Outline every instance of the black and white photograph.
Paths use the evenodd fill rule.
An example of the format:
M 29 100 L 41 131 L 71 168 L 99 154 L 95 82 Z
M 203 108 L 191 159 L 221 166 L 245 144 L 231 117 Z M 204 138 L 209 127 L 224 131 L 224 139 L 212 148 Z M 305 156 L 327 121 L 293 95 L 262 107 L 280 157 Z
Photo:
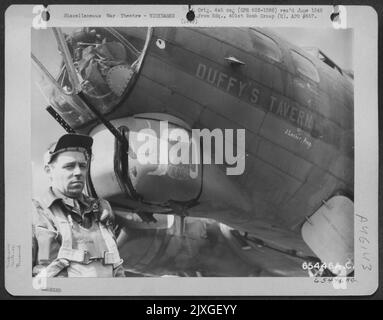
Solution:
M 102 259 L 107 245 L 94 221 L 101 212 L 90 210 L 98 199 L 107 200 L 111 206 L 115 238 L 126 276 L 235 277 L 284 277 L 336 275 L 341 265 L 348 275 L 353 272 L 353 229 L 354 163 L 352 30 L 336 30 L 240 28 L 164 28 L 84 27 L 80 28 L 49 28 L 45 30 L 32 30 L 32 58 L 35 66 L 32 96 L 32 140 L 33 188 L 44 199 L 36 200 L 34 257 L 37 271 L 44 267 L 58 272 L 62 267 L 72 276 L 105 276 L 105 270 L 98 270 L 96 265 L 106 263 Z M 64 250 L 66 235 L 57 221 L 57 209 L 68 221 L 72 217 L 71 247 Z M 42 164 L 44 150 L 52 139 L 59 139 Z M 57 264 L 60 259 L 67 260 L 58 269 Z M 77 148 L 89 149 L 85 156 Z M 49 181 L 42 180 L 44 176 L 42 166 Z
M 237 294 L 248 281 L 263 281 L 268 291 L 277 294 L 294 291 L 293 283 L 278 291 L 276 281 L 292 280 L 309 286 L 345 293 L 348 286 L 356 286 L 357 270 L 370 268 L 367 225 L 372 218 L 358 206 L 356 159 L 356 91 L 356 27 L 338 28 L 295 24 L 243 25 L 154 25 L 89 22 L 94 16 L 85 16 L 73 7 L 62 19 L 85 20 L 81 23 L 48 25 L 42 28 L 30 27 L 29 82 L 30 102 L 29 122 L 30 134 L 30 217 L 24 221 L 31 230 L 28 247 L 11 246 L 12 250 L 28 252 L 30 285 L 37 291 L 50 283 L 49 291 L 59 293 L 67 278 L 78 278 L 74 281 L 100 281 L 112 278 L 116 286 L 145 280 L 145 290 L 131 289 L 135 292 L 147 292 L 158 283 L 170 290 L 198 293 L 201 278 L 214 282 L 205 282 L 203 292 L 208 293 L 207 283 L 212 284 L 211 293 L 217 292 L 220 283 L 225 284 L 225 295 L 232 282 Z M 320 7 L 297 10 L 250 7 L 237 12 L 268 17 L 278 12 L 279 17 L 321 15 Z M 190 288 L 179 288 L 182 278 L 194 279 Z M 210 13 L 223 15 L 216 7 L 210 6 Z M 360 245 L 366 246 L 361 266 Z M 100 282 L 96 294 L 103 294 Z M 253 285 L 243 292 L 252 293 Z M 203 16 L 196 10 L 196 19 Z

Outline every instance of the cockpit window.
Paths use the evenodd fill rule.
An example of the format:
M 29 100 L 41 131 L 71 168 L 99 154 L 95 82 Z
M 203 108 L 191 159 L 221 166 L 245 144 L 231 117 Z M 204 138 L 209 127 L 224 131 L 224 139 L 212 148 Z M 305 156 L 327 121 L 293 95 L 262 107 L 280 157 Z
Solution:
M 50 28 L 51 33 L 55 36 L 49 38 L 57 43 L 49 54 L 41 54 L 38 44 L 33 45 L 32 57 L 40 72 L 41 78 L 38 84 L 49 102 L 74 129 L 95 118 L 77 94 L 81 91 L 89 102 L 103 114 L 110 112 L 121 100 L 129 86 L 133 81 L 142 61 L 144 49 L 148 34 L 148 28 L 83 28 L 79 29 L 69 28 Z M 38 37 L 32 35 L 32 42 Z M 56 65 L 52 69 L 52 60 Z
M 293 50 L 291 52 L 295 66 L 296 66 L 298 72 L 316 82 L 319 82 L 319 76 L 316 68 L 310 60 L 297 52 Z
M 281 51 L 276 43 L 269 37 L 257 31 L 252 29 L 251 31 L 252 35 L 253 50 L 257 51 L 256 52 L 273 60 L 279 62 L 281 61 L 282 54 Z

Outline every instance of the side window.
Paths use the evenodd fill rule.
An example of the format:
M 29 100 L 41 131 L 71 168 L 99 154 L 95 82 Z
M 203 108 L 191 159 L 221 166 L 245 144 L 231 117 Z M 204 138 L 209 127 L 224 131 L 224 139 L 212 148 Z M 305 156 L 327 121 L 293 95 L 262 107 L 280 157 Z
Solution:
M 316 82 L 319 82 L 319 76 L 316 68 L 312 62 L 307 58 L 303 56 L 297 52 L 292 50 L 291 52 L 293 59 L 295 65 L 298 71 L 298 72 Z
M 275 41 L 273 40 L 269 37 L 257 31 L 252 29 L 251 31 L 253 48 L 256 52 L 273 60 L 279 62 L 281 61 L 282 54 L 281 51 Z

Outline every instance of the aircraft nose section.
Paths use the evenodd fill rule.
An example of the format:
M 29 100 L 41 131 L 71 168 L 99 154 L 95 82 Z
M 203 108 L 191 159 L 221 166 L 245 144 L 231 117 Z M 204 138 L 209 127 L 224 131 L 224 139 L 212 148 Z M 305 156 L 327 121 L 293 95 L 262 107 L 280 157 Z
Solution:
M 220 165 L 202 163 L 205 155 L 200 142 L 182 120 L 166 114 L 141 114 L 133 117 L 111 120 L 112 124 L 127 138 L 129 145 L 128 150 L 101 124 L 90 133 L 94 140 L 93 147 L 93 159 L 91 165 L 91 179 L 97 195 L 107 199 L 116 206 L 139 210 L 143 212 L 167 213 L 174 212 L 181 214 L 200 215 L 201 213 L 192 210 L 201 206 L 209 207 L 209 211 L 217 213 L 210 215 L 219 221 L 226 218 L 243 221 L 245 217 L 233 217 L 232 212 L 248 212 L 250 208 L 248 199 L 235 183 L 230 180 Z
M 87 104 L 91 104 L 103 114 L 110 112 L 120 103 L 129 92 L 136 80 L 142 62 L 145 55 L 146 45 L 151 33 L 149 28 L 101 28 L 96 27 L 79 29 L 67 28 L 51 28 L 52 34 L 49 42 L 56 41 L 55 51 L 52 55 L 43 54 L 37 49 L 32 51 L 32 58 L 39 74 L 38 84 L 50 104 L 63 118 L 71 127 L 75 129 L 95 119 L 94 115 L 88 111 Z

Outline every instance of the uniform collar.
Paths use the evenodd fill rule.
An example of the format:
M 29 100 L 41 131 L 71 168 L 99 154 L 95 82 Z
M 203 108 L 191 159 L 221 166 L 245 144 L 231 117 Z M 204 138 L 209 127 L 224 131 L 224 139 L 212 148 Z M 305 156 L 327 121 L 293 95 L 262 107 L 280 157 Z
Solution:
M 58 192 L 54 192 L 51 187 L 50 187 L 43 196 L 41 200 L 43 201 L 45 206 L 49 208 L 57 201 L 61 201 L 65 204 L 71 207 L 75 207 L 74 199 L 72 198 L 67 197 L 64 195 Z M 78 198 L 76 198 L 77 201 L 81 203 L 86 207 L 89 207 L 94 204 L 95 199 L 94 199 L 83 194 Z

